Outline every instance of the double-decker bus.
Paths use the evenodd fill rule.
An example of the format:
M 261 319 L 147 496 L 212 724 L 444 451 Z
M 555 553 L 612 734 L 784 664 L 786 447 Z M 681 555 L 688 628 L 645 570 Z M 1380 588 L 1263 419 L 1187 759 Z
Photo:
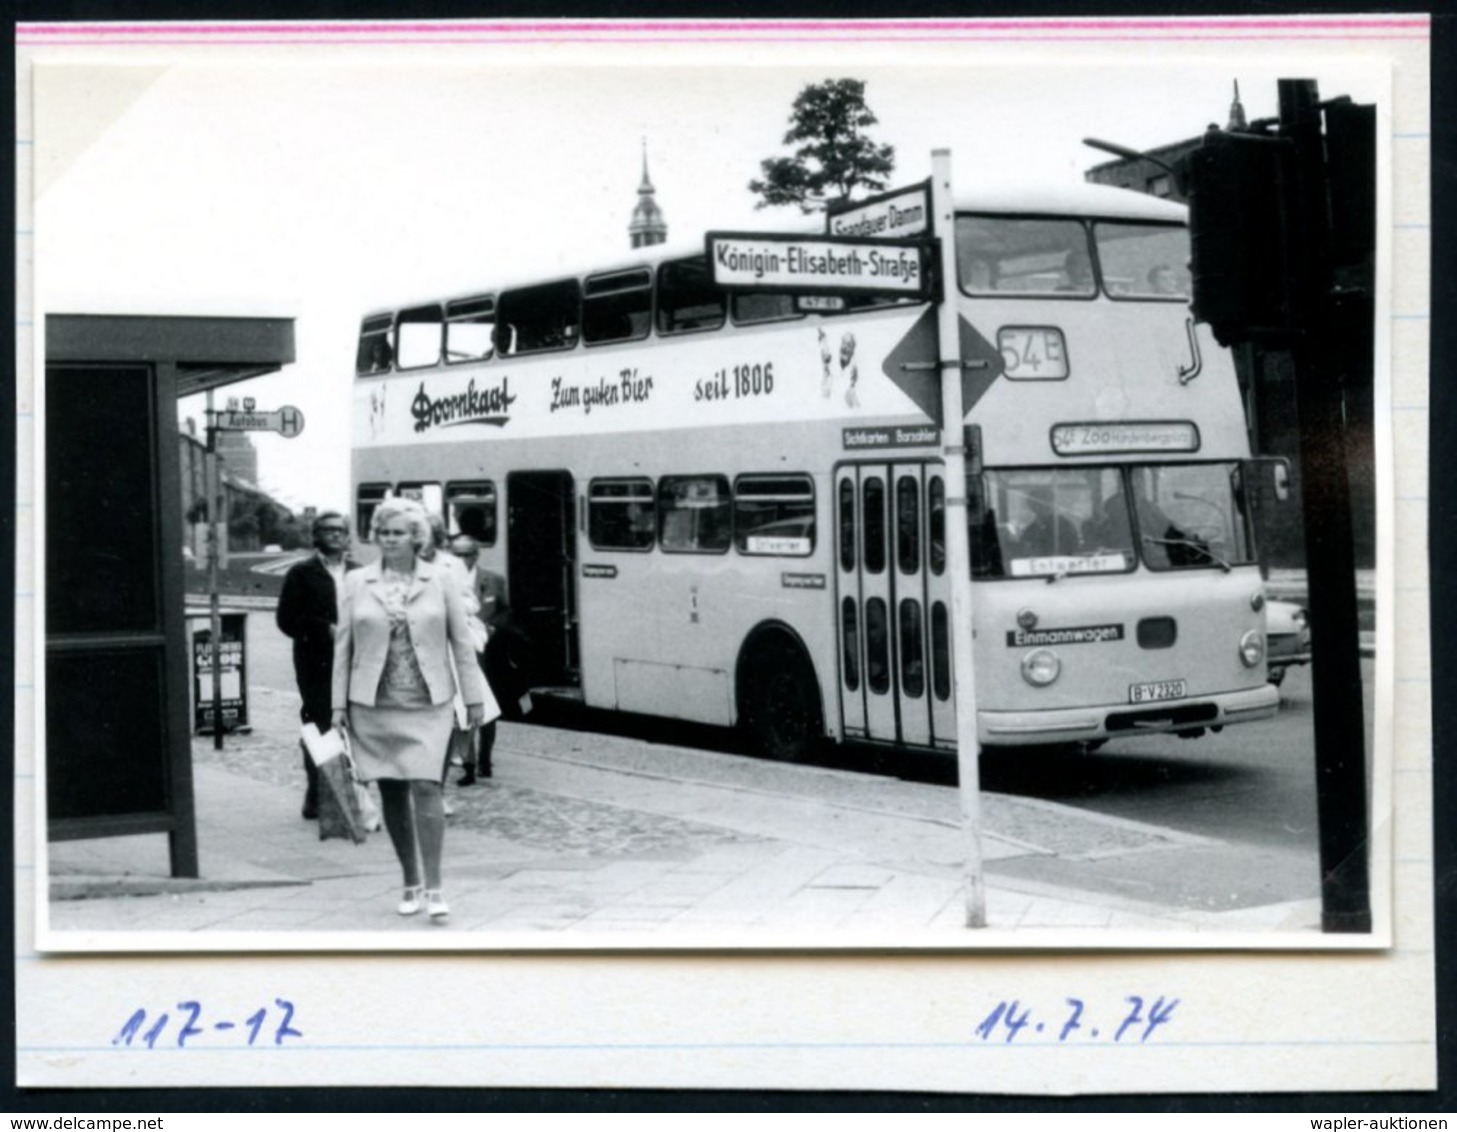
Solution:
M 513 622 L 510 662 L 534 689 L 600 708 L 744 728 L 760 752 L 791 759 L 825 738 L 948 751 L 957 744 L 951 633 L 972 633 L 979 737 L 984 747 L 1094 746 L 1113 736 L 1171 731 L 1187 737 L 1274 714 L 1278 692 L 1266 682 L 1262 586 L 1252 528 L 1253 473 L 1244 413 L 1230 356 L 1189 315 L 1187 218 L 1183 206 L 1102 186 L 960 200 L 955 214 L 956 308 L 967 431 L 977 455 L 965 480 L 973 588 L 972 624 L 952 624 L 945 532 L 948 494 L 941 451 L 962 437 L 939 423 L 937 307 L 919 298 L 728 292 L 717 285 L 704 248 L 650 248 L 597 270 L 513 281 L 367 314 L 358 343 L 352 478 L 359 531 L 380 499 L 412 495 L 481 544 L 481 565 L 506 577 Z

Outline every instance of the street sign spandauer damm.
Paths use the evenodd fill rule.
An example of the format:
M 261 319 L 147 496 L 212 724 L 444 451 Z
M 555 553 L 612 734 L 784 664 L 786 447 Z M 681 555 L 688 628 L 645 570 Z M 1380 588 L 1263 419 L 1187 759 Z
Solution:
M 920 241 L 810 236 L 744 232 L 708 232 L 704 243 L 714 283 L 727 290 L 770 291 L 792 294 L 877 294 L 895 297 L 927 298 L 932 294 L 931 249 Z
M 826 234 L 832 237 L 854 237 L 888 239 L 902 239 L 924 235 L 930 231 L 930 182 L 923 182 L 862 200 L 828 207 L 826 218 Z
M 269 411 L 243 411 L 230 408 L 218 413 L 215 428 L 226 431 L 276 431 L 286 438 L 293 438 L 302 432 L 304 425 L 304 415 L 294 406 L 284 406 L 277 410 Z

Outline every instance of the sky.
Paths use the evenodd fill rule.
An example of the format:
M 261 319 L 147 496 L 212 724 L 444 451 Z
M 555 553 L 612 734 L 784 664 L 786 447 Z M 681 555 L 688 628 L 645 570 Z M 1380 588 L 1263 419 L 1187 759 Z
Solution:
M 897 149 L 892 187 L 926 178 L 933 148 L 950 148 L 957 195 L 973 195 L 979 185 L 1072 183 L 1107 156 L 1081 144 L 1090 135 L 1140 149 L 1183 139 L 1226 120 L 1235 79 L 1249 118 L 1275 115 L 1277 77 L 1316 78 L 1321 93 L 1381 104 L 1387 95 L 1385 70 L 1340 53 L 1284 55 L 1273 47 L 1243 43 L 1187 53 L 1096 47 L 1056 61 L 1034 48 L 868 51 L 862 46 L 782 52 L 738 48 L 689 57 L 665 48 L 557 61 L 550 52 L 402 54 L 298 51 L 228 57 L 183 47 L 129 63 L 37 68 L 35 158 L 36 296 L 40 312 L 260 315 L 295 318 L 297 361 L 278 374 L 229 387 L 217 396 L 253 396 L 261 410 L 295 405 L 307 421 L 297 440 L 255 432 L 261 484 L 289 505 L 348 510 L 349 412 L 356 335 L 365 311 L 626 259 L 644 147 L 671 244 L 697 245 L 706 229 L 782 227 L 794 210 L 757 210 L 747 186 L 765 157 L 781 155 L 792 100 L 806 84 L 833 77 L 861 77 L 878 124 L 869 133 Z M 202 425 L 200 397 L 179 406 Z

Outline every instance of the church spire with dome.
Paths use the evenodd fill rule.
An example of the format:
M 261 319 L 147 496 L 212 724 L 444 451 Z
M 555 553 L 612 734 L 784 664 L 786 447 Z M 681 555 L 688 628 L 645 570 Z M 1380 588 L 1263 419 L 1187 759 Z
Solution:
M 655 190 L 649 177 L 646 150 L 646 143 L 644 138 L 642 161 L 643 165 L 641 182 L 637 191 L 639 199 L 634 209 L 629 226 L 631 248 L 639 248 L 665 243 L 667 235 L 667 225 L 662 212 L 654 197 Z

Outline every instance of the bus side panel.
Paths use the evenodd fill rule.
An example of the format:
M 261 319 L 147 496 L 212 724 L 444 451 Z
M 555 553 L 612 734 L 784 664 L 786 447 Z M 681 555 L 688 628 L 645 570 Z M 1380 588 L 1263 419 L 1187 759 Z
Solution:
M 618 709 L 631 712 L 684 719 L 727 727 L 733 722 L 732 687 L 731 673 L 721 668 L 705 668 L 661 663 L 617 657 L 613 659 L 614 683 Z

